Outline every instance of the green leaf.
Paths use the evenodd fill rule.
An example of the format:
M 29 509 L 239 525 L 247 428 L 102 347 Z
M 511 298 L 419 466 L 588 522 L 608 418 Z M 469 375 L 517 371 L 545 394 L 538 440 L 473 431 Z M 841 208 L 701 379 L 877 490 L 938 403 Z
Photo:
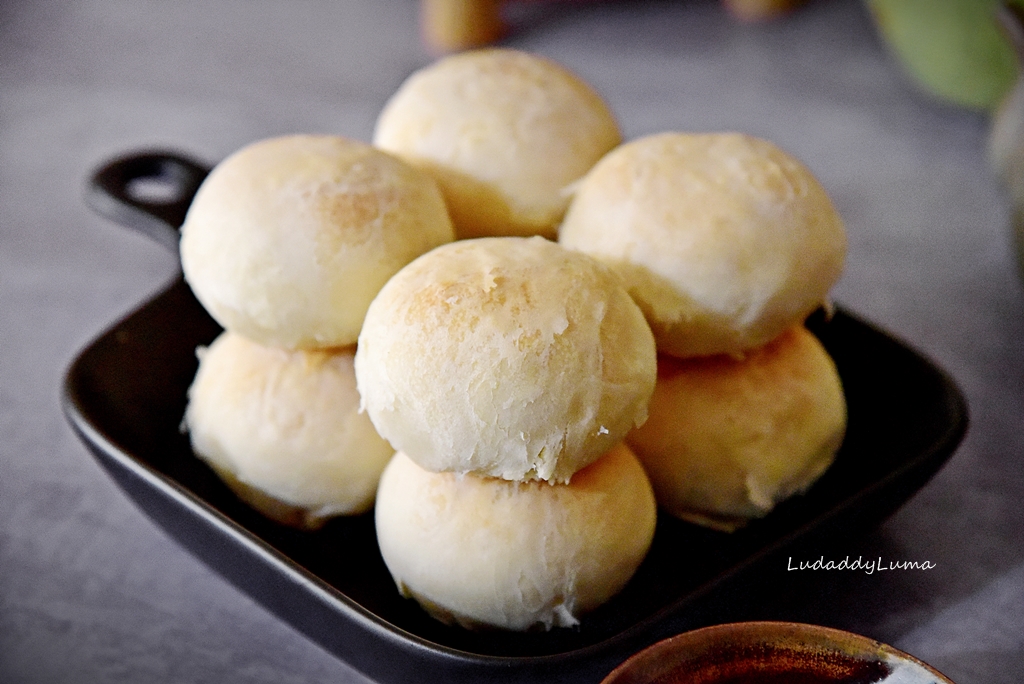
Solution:
M 991 109 L 1002 99 L 1014 82 L 1019 68 L 1017 58 L 1008 36 L 1004 33 L 996 18 L 998 0 L 866 0 L 879 33 L 907 73 L 919 87 L 934 96 L 957 105 L 977 109 Z

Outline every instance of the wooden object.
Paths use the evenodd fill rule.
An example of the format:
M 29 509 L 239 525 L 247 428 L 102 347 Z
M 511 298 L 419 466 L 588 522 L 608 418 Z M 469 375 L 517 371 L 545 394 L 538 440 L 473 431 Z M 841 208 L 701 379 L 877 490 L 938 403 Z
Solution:
M 502 8 L 505 0 L 421 0 L 421 29 L 426 47 L 436 53 L 447 53 L 484 46 L 500 39 L 506 30 L 502 17 Z

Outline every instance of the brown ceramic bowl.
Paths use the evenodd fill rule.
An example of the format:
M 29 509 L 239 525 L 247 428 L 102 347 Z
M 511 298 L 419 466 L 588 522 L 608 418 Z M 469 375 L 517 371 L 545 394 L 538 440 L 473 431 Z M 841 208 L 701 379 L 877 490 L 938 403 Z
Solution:
M 601 684 L 953 684 L 950 680 L 929 666 L 907 654 L 871 639 L 844 631 L 812 625 L 782 622 L 746 622 L 713 626 L 680 634 L 657 643 L 631 657 L 607 676 Z

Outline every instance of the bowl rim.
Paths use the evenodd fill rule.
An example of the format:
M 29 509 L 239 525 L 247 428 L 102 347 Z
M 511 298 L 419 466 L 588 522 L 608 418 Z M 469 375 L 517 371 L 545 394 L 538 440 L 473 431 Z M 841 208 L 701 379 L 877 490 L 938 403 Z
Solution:
M 707 626 L 677 634 L 657 642 L 637 652 L 621 663 L 602 680 L 600 684 L 625 684 L 646 681 L 633 677 L 637 672 L 649 668 L 652 674 L 663 675 L 668 671 L 657 669 L 659 663 L 668 665 L 685 662 L 691 657 L 699 657 L 715 646 L 725 643 L 742 646 L 770 644 L 801 649 L 825 648 L 832 652 L 854 656 L 860 659 L 873 658 L 916 665 L 934 678 L 936 684 L 954 684 L 951 680 L 933 667 L 912 655 L 872 638 L 837 628 L 807 623 L 765 620 L 726 623 Z

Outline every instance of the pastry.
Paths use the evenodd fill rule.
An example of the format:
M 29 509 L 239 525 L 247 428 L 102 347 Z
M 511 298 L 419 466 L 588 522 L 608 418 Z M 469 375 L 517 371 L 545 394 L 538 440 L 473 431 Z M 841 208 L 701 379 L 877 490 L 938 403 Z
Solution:
M 537 479 L 564 482 L 575 472 L 608 451 L 635 425 L 643 422 L 657 372 L 654 339 L 641 312 L 611 271 L 584 254 L 567 250 L 544 238 L 496 237 L 457 241 L 433 250 L 402 269 L 382 289 L 368 310 L 355 358 L 357 382 L 364 408 L 382 436 L 426 470 L 488 475 L 511 480 Z
M 822 305 L 843 270 L 846 248 L 845 228 L 826 192 L 806 167 L 770 142 L 738 133 L 693 134 L 668 132 L 644 137 L 620 146 L 600 160 L 580 184 L 560 229 L 559 243 L 599 258 L 619 273 L 647 317 L 656 337 L 659 352 L 681 357 L 736 353 L 764 345 Z
M 221 325 L 264 345 L 305 349 L 328 348 L 355 344 L 368 304 L 388 278 L 417 256 L 455 238 L 443 199 L 433 181 L 422 172 L 368 144 L 336 136 L 293 135 L 259 141 L 242 148 L 217 165 L 199 188 L 182 226 L 180 248 L 183 274 L 199 301 Z
M 359 411 L 351 348 L 333 351 L 292 351 L 262 346 L 235 333 L 225 332 L 200 353 L 200 366 L 189 392 L 184 424 L 188 431 L 194 452 L 214 469 L 239 497 L 272 519 L 300 528 L 314 529 L 336 515 L 364 513 L 372 507 L 380 474 L 395 450 L 376 433 L 367 416 Z
M 742 358 L 725 355 L 688 359 L 660 356 L 657 384 L 649 406 L 649 420 L 625 438 L 649 474 L 660 507 L 677 517 L 729 532 L 770 512 L 777 503 L 810 487 L 832 463 L 844 437 L 847 416 L 843 388 L 834 363 L 817 338 L 802 325 L 793 327 L 762 348 L 747 352 Z
M 390 98 L 378 117 L 372 140 L 377 146 L 398 155 L 431 174 L 442 188 L 459 238 L 542 235 L 553 239 L 568 202 L 567 188 L 585 174 L 595 162 L 622 140 L 618 124 L 605 102 L 575 74 L 543 57 L 509 49 L 490 48 L 460 53 L 435 62 L 412 74 Z
M 574 626 L 582 615 L 604 603 L 621 590 L 638 568 L 652 541 L 656 519 L 656 504 L 645 474 L 628 448 L 621 444 L 599 460 L 575 474 L 569 484 L 525 483 L 478 476 L 428 472 L 398 451 L 382 477 L 375 514 L 377 534 L 383 558 L 401 593 L 418 601 L 436 619 L 470 628 L 499 628 L 518 631 Z

